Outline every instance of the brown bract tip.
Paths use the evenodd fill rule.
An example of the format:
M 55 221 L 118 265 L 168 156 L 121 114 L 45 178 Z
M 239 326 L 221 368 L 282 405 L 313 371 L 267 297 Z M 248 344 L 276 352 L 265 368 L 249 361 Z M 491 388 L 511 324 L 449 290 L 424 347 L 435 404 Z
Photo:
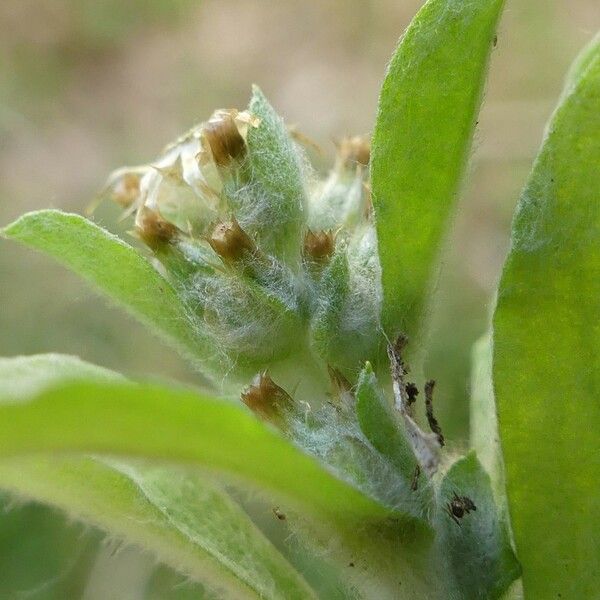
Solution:
M 323 231 L 315 232 L 308 230 L 305 235 L 303 251 L 304 255 L 318 262 L 326 260 L 333 254 L 335 246 L 335 235 L 330 231 Z
M 354 169 L 357 165 L 368 166 L 370 159 L 370 140 L 365 136 L 352 136 L 343 138 L 337 143 L 338 155 L 338 165 L 347 169 Z
M 293 401 L 290 395 L 272 380 L 267 371 L 263 371 L 256 376 L 251 384 L 241 395 L 241 400 L 254 412 L 263 418 L 270 420 L 278 416 L 282 408 L 291 406 Z
M 135 232 L 140 239 L 149 247 L 153 250 L 158 250 L 166 245 L 182 233 L 180 229 L 163 218 L 158 212 L 146 207 L 141 207 L 138 212 L 136 219 Z
M 214 112 L 210 119 L 205 123 L 202 134 L 211 151 L 215 163 L 219 166 L 224 167 L 229 165 L 232 160 L 243 158 L 246 152 L 246 143 L 239 130 L 236 121 L 238 115 L 238 111 L 234 109 L 227 110 L 222 109 Z
M 243 257 L 245 252 L 255 253 L 256 247 L 253 241 L 241 227 L 234 217 L 232 220 L 227 222 L 221 223 L 215 227 L 208 240 L 209 244 L 220 257 L 227 261 L 236 261 Z

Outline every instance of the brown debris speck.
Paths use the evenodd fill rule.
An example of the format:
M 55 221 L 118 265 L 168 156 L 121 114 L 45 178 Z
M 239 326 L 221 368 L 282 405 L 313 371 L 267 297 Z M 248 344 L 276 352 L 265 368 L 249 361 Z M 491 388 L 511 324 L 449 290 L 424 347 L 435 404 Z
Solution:
M 287 517 L 286 516 L 279 508 L 280 507 L 273 507 L 272 511 L 276 518 L 281 521 L 285 521 Z
M 409 370 L 403 359 L 402 354 L 408 343 L 408 338 L 403 334 L 399 334 L 394 343 L 388 344 L 387 351 L 391 369 L 392 378 L 395 388 L 395 392 L 397 403 L 397 407 L 400 411 L 410 414 L 411 408 L 411 402 L 409 402 L 409 397 L 405 380 L 407 374 Z
M 435 380 L 429 380 L 425 385 L 425 396 L 426 414 L 430 429 L 436 434 L 440 447 L 444 446 L 445 442 L 440 425 L 439 424 L 433 413 L 433 390 L 435 386 Z
M 415 492 L 418 488 L 418 482 L 421 471 L 419 464 L 416 464 L 415 467 L 411 483 L 411 490 Z
M 416 400 L 419 393 L 419 391 L 415 383 L 410 382 L 405 385 L 405 389 L 408 397 L 408 405 L 412 404 L 417 401 Z
M 460 520 L 466 515 L 473 511 L 477 511 L 476 506 L 472 500 L 467 496 L 459 496 L 455 490 L 452 500 L 446 503 L 445 511 L 457 525 L 461 526 Z

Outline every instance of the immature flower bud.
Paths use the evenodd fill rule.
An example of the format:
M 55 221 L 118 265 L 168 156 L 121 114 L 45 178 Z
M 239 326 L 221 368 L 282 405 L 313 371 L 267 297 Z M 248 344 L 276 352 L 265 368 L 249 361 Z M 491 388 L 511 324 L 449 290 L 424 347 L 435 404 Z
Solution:
M 264 380 L 244 393 L 245 402 L 258 405 L 261 398 L 283 393 L 263 372 L 270 367 L 285 390 L 298 386 L 292 419 L 301 420 L 297 409 L 305 398 L 319 403 L 328 396 L 323 366 L 329 364 L 349 377 L 364 360 L 376 358 L 381 299 L 379 266 L 373 221 L 366 216 L 369 151 L 368 140 L 357 136 L 340 140 L 336 165 L 324 180 L 319 181 L 297 141 L 306 142 L 300 135 L 291 136 L 283 121 L 257 87 L 246 111 L 219 109 L 166 147 L 150 164 L 113 172 L 104 191 L 135 215 L 135 234 L 150 248 L 162 274 L 169 279 L 189 309 L 190 326 L 204 336 L 211 353 L 207 368 L 228 386 L 249 380 L 260 371 Z M 334 396 L 352 395 L 339 389 Z
M 208 240 L 209 244 L 217 254 L 226 261 L 235 261 L 241 259 L 246 252 L 251 253 L 256 253 L 256 246 L 252 240 L 240 226 L 236 219 L 234 218 L 230 221 L 218 224 L 213 231 Z
M 272 420 L 281 416 L 281 411 L 292 407 L 293 401 L 290 395 L 272 380 L 266 370 L 256 375 L 251 385 L 241 394 L 242 401 L 254 412 L 263 418 L 268 420 Z
M 335 247 L 335 235 L 330 231 L 324 231 L 314 232 L 309 230 L 305 235 L 304 242 L 303 255 L 317 262 L 321 262 L 326 260 L 333 254 Z

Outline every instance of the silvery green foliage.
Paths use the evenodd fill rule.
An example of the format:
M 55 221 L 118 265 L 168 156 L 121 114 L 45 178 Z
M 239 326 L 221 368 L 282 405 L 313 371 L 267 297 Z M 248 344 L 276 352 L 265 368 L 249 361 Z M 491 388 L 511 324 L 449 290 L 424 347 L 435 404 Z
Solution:
M 400 508 L 417 517 L 426 517 L 431 509 L 431 492 L 427 484 L 415 494 L 414 471 L 422 456 L 423 442 L 432 439 L 409 420 L 409 436 L 395 416 L 391 419 L 406 450 L 398 469 L 398 455 L 392 456 L 374 443 L 358 415 L 371 415 L 371 395 L 386 401 L 369 361 L 360 379 L 357 373 L 367 360 L 377 364 L 380 352 L 381 278 L 369 188 L 369 144 L 363 137 L 348 137 L 339 142 L 335 166 L 323 180 L 313 171 L 303 148 L 256 87 L 247 111 L 220 110 L 172 144 L 150 165 L 116 171 L 108 182 L 114 199 L 127 208 L 135 223 L 134 233 L 151 249 L 160 270 L 171 281 L 193 315 L 192 324 L 218 353 L 204 364 L 226 389 L 238 390 L 245 384 L 242 400 L 261 417 L 277 425 L 301 447 L 330 466 L 339 475 L 388 506 Z M 439 446 L 434 442 L 433 466 L 426 475 L 431 476 L 437 468 Z M 357 400 L 362 407 L 357 416 Z
M 261 424 L 251 444 L 263 444 L 263 458 L 286 448 L 313 475 L 300 478 L 302 494 L 317 472 L 324 487 L 313 494 L 337 515 L 344 501 L 354 515 L 356 503 L 378 509 L 355 531 L 342 515 L 338 550 L 376 567 L 370 572 L 376 579 L 353 578 L 352 586 L 368 591 L 368 597 L 395 597 L 395 574 L 398 567 L 419 597 L 490 597 L 490 589 L 499 595 L 519 572 L 504 523 L 498 516 L 488 481 L 475 458 L 468 465 L 473 478 L 468 489 L 450 467 L 457 457 L 443 451 L 444 440 L 432 410 L 433 381 L 424 388 L 430 433 L 420 428 L 414 413 L 417 390 L 403 355 L 407 340 L 403 335 L 384 344 L 380 318 L 382 300 L 381 273 L 369 184 L 370 145 L 359 136 L 340 141 L 335 166 L 322 180 L 312 168 L 300 144 L 301 136 L 291 134 L 259 90 L 255 89 L 248 111 L 220 110 L 169 146 L 152 164 L 115 171 L 106 188 L 132 221 L 132 231 L 146 246 L 156 270 L 132 247 L 81 217 L 53 211 L 31 212 L 4 230 L 3 234 L 48 252 L 100 287 L 179 348 L 230 395 L 241 394 L 242 401 L 260 418 L 281 430 L 287 441 Z M 229 427 L 229 443 L 219 436 L 216 455 L 226 469 L 240 464 L 263 477 L 266 463 L 246 462 L 248 449 L 237 450 L 242 437 L 221 403 L 200 406 L 195 397 L 187 408 L 176 401 L 173 407 L 186 413 L 169 435 L 173 446 L 200 438 L 206 446 L 191 454 L 204 462 L 211 440 L 202 439 L 218 422 Z M 322 531 L 311 519 L 302 518 L 291 528 L 294 533 L 333 553 L 326 540 L 308 533 Z M 298 461 L 287 469 L 270 461 L 269 469 L 277 470 L 276 487 L 297 486 Z M 485 553 L 472 555 L 466 572 L 462 567 L 466 547 L 478 547 L 480 534 L 490 540 Z M 398 530 L 415 539 L 415 553 L 398 554 Z M 48 486 L 33 490 L 43 499 L 54 499 L 60 488 L 51 474 Z M 259 425 L 245 413 L 230 406 L 243 432 Z M 476 512 L 468 529 L 470 541 L 461 544 L 461 518 Z M 367 522 L 381 529 L 387 550 L 371 539 Z M 139 427 L 139 418 L 155 418 L 152 410 L 129 414 L 131 426 Z M 77 492 L 57 504 L 81 508 Z M 76 444 L 89 444 L 90 433 L 76 429 L 82 440 L 67 439 Z M 85 404 L 85 390 L 79 389 L 76 410 Z M 432 532 L 444 533 L 443 543 L 432 543 Z M 380 569 L 379 552 L 387 556 L 387 567 Z M 88 408 L 105 410 L 90 396 Z M 191 448 L 179 448 L 187 462 Z M 233 456 L 221 456 L 227 443 Z M 24 438 L 18 431 L 11 439 L 17 443 Z M 2 477 L 14 482 L 10 468 Z M 112 408 L 97 419 L 114 415 Z M 19 424 L 14 415 L 4 422 Z M 129 388 L 113 392 L 127 396 Z M 421 576 L 426 564 L 430 577 Z
M 340 141 L 335 167 L 323 178 L 314 172 L 299 142 L 303 137 L 291 133 L 257 88 L 246 111 L 220 110 L 167 147 L 152 164 L 115 171 L 107 188 L 132 221 L 134 234 L 146 245 L 156 269 L 132 247 L 83 218 L 54 211 L 31 212 L 2 233 L 51 254 L 109 294 L 181 350 L 229 394 L 237 393 L 254 414 L 280 429 L 287 441 L 238 407 L 193 393 L 125 383 L 84 385 L 39 391 L 29 402 L 1 406 L 2 449 L 8 453 L 60 449 L 166 459 L 187 468 L 192 464 L 241 478 L 241 487 L 262 488 L 275 516 L 310 549 L 327 555 L 339 569 L 334 580 L 348 580 L 348 597 L 397 598 L 400 585 L 406 598 L 498 598 L 520 573 L 503 513 L 498 511 L 489 478 L 474 453 L 462 459 L 444 450 L 444 437 L 433 412 L 433 380 L 423 390 L 430 433 L 420 427 L 414 410 L 418 392 L 405 361 L 406 337 L 382 341 L 382 287 L 399 245 L 421 246 L 422 240 L 396 235 L 399 220 L 406 224 L 406 197 L 382 193 L 381 167 L 374 197 L 382 246 L 378 251 L 370 193 L 370 148 L 360 137 Z M 181 539 L 170 534 L 182 532 L 213 559 L 264 597 L 311 597 L 301 576 L 285 570 L 282 595 L 271 583 L 272 552 L 242 549 L 235 536 L 201 526 L 208 512 L 232 521 L 231 505 L 212 496 L 207 512 L 189 492 L 188 477 L 178 482 L 169 468 L 157 494 L 128 469 L 118 475 L 136 483 L 118 497 L 128 506 L 140 486 L 146 498 L 153 496 L 170 525 L 149 540 L 145 535 L 148 521 L 137 518 L 139 502 L 104 519 L 104 507 L 115 504 L 114 466 L 92 459 L 89 473 L 81 464 L 31 463 L 32 477 L 23 477 L 24 465 L 3 467 L 0 479 L 14 489 L 54 503 L 143 545 L 158 549 L 165 564 L 224 585 L 221 576 L 206 578 L 203 556 L 182 565 Z M 500 5 L 494 0 L 488 7 L 478 40 L 486 47 Z M 469 101 L 464 119 L 451 123 L 461 139 L 473 108 Z M 415 230 L 432 231 L 421 202 Z M 391 286 L 406 283 L 388 273 L 386 293 L 389 310 Z M 232 530 L 239 532 L 246 513 L 238 510 Z M 90 487 L 92 510 L 81 499 L 81 491 Z M 266 566 L 261 577 L 247 556 Z M 239 587 L 236 581 L 228 582 L 227 598 Z M 12 374 L 17 363 L 10 361 L 4 369 Z M 397 136 L 394 143 L 404 148 L 405 138 Z M 476 78 L 479 82 L 485 66 L 482 61 Z M 383 157 L 398 157 L 392 148 Z M 396 99 L 396 89 L 383 91 Z M 444 185 L 440 199 L 453 186 Z

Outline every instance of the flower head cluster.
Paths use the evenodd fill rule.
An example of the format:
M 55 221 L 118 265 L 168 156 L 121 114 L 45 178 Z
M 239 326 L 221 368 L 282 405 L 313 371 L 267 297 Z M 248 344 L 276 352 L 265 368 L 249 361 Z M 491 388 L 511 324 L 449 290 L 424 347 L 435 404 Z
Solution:
M 222 381 L 246 382 L 268 368 L 294 386 L 293 378 L 326 378 L 328 365 L 354 376 L 365 359 L 375 359 L 381 298 L 379 268 L 368 186 L 369 143 L 362 136 L 340 140 L 335 168 L 322 180 L 313 172 L 303 148 L 257 88 L 247 110 L 219 110 L 170 145 L 149 165 L 117 170 L 108 181 L 113 198 L 134 216 L 134 233 L 149 248 L 190 308 L 191 323 L 207 341 L 206 370 Z
M 428 456 L 435 463 L 438 446 L 415 426 L 403 435 L 406 457 L 399 472 L 366 438 L 357 414 L 357 403 L 380 397 L 381 392 L 369 362 L 375 365 L 385 351 L 380 326 L 381 299 L 380 269 L 369 184 L 370 145 L 364 137 L 347 137 L 338 142 L 336 164 L 325 177 L 320 177 L 310 165 L 299 135 L 289 130 L 257 88 L 246 111 L 216 110 L 211 117 L 168 146 L 152 164 L 114 172 L 108 184 L 114 198 L 134 219 L 133 233 L 150 249 L 159 269 L 172 283 L 189 310 L 189 325 L 205 348 L 203 370 L 227 390 L 235 391 L 256 415 L 285 431 L 296 443 L 365 490 L 390 505 L 408 505 L 416 515 L 426 506 L 414 493 L 418 449 L 427 441 Z

